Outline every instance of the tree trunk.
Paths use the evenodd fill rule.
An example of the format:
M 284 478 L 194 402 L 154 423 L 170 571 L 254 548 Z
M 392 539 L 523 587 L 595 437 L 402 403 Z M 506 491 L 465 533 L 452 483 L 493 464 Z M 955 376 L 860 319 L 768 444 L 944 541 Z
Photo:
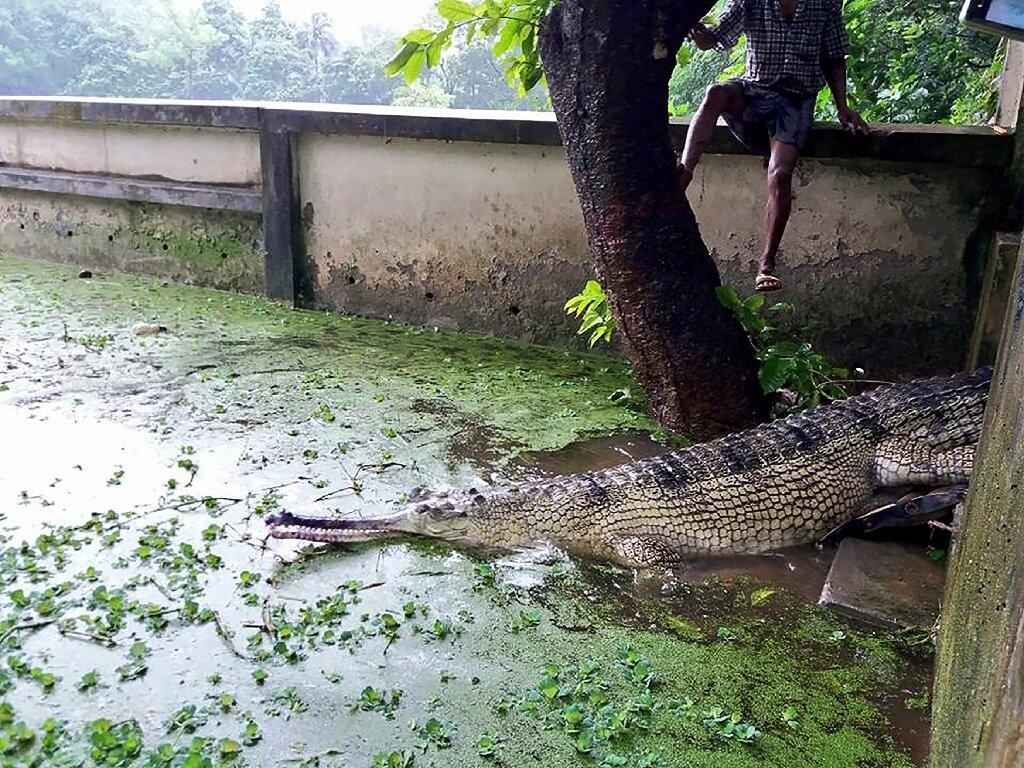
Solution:
M 566 155 L 577 190 L 599 280 L 608 293 L 616 327 L 655 417 L 666 427 L 700 439 L 750 425 L 764 415 L 764 399 L 757 381 L 755 357 L 741 328 L 717 300 L 713 290 L 721 284 L 718 272 L 700 235 L 693 212 L 678 185 L 668 119 L 668 84 L 677 52 L 687 33 L 712 5 L 712 0 L 565 0 L 554 8 L 540 32 L 540 52 Z

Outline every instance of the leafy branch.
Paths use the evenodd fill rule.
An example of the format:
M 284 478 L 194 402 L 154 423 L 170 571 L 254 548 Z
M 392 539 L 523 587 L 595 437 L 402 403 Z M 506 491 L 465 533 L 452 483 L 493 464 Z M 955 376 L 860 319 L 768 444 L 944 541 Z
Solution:
M 758 379 L 766 395 L 788 389 L 797 396 L 793 407 L 815 407 L 823 402 L 845 398 L 849 393 L 843 385 L 852 381 L 846 369 L 834 366 L 808 343 L 789 331 L 781 329 L 774 322 L 775 316 L 793 309 L 792 302 L 782 301 L 766 307 L 764 294 L 755 294 L 743 299 L 730 286 L 721 286 L 715 291 L 719 302 L 730 311 L 748 334 L 759 362 Z M 577 334 L 589 334 L 589 346 L 610 341 L 614 330 L 614 322 L 606 295 L 598 281 L 589 280 L 581 293 L 566 301 L 565 312 L 582 321 Z
M 849 371 L 834 366 L 812 349 L 811 345 L 780 329 L 770 321 L 770 316 L 793 309 L 792 303 L 784 300 L 765 308 L 765 297 L 761 294 L 755 294 L 743 299 L 730 286 L 721 286 L 715 290 L 720 303 L 732 312 L 749 336 L 760 364 L 758 374 L 759 381 L 766 394 L 786 389 L 795 393 L 799 398 L 798 407 L 815 407 L 822 402 L 845 398 L 849 394 L 839 381 L 849 379 Z
M 606 296 L 600 284 L 594 280 L 590 280 L 586 284 L 582 292 L 567 301 L 564 308 L 566 313 L 583 320 L 577 332 L 579 335 L 590 334 L 589 344 L 591 348 L 599 341 L 610 342 L 614 328 L 614 323 Z
M 537 46 L 537 34 L 550 9 L 560 0 L 483 0 L 475 5 L 463 0 L 440 0 L 434 6 L 447 25 L 438 31 L 424 28 L 412 30 L 400 40 L 398 53 L 386 64 L 386 73 L 391 76 L 402 74 L 407 84 L 419 78 L 424 69 L 440 66 L 444 52 L 453 46 L 457 33 L 462 36 L 467 45 L 476 40 L 493 39 L 492 55 L 503 69 L 509 85 L 515 87 L 520 95 L 524 95 L 544 79 Z

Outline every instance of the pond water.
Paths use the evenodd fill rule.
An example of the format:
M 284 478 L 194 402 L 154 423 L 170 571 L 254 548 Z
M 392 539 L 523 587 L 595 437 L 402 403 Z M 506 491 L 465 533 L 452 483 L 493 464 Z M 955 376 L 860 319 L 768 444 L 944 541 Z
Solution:
M 862 627 L 814 605 L 831 553 L 806 547 L 771 556 L 695 562 L 677 573 L 639 573 L 570 560 L 550 547 L 515 553 L 461 552 L 435 542 L 397 542 L 343 550 L 264 540 L 263 515 L 280 508 L 310 514 L 373 511 L 415 487 L 454 488 L 598 468 L 661 450 L 636 399 L 607 398 L 615 390 L 637 391 L 622 363 L 613 359 L 277 307 L 258 299 L 126 277 L 76 278 L 74 270 L 2 257 L 0 265 L 0 500 L 2 535 L 0 618 L 0 751 L 4 765 L 516 766 L 907 766 L 923 762 L 930 660 L 923 646 Z M 132 327 L 156 321 L 169 332 L 137 336 Z

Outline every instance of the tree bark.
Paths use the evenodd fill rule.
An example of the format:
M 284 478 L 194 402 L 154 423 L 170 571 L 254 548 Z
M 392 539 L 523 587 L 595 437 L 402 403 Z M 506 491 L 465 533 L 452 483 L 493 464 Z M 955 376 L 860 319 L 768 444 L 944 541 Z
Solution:
M 757 380 L 754 353 L 741 328 L 713 294 L 721 279 L 699 232 L 694 215 L 678 184 L 668 118 L 668 85 L 679 47 L 694 24 L 711 8 L 712 0 L 563 0 L 550 14 L 540 32 L 540 52 L 567 159 L 579 197 L 598 276 L 609 297 L 616 328 L 655 417 L 666 427 L 702 439 L 750 425 L 765 415 L 765 402 Z

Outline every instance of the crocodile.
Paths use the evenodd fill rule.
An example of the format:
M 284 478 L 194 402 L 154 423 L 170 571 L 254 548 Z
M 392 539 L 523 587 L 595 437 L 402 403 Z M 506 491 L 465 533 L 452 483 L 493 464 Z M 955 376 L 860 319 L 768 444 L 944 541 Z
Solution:
M 899 486 L 936 487 L 969 482 L 991 376 L 991 369 L 887 385 L 719 439 L 597 472 L 576 474 L 483 492 L 473 489 L 431 495 L 416 488 L 396 511 L 367 518 L 317 518 L 282 512 L 267 518 L 270 537 L 342 543 L 412 536 L 432 537 L 468 545 L 507 549 L 547 541 L 567 551 L 633 566 L 669 564 L 694 556 L 759 553 L 818 540 L 836 526 L 863 514 L 875 490 Z

